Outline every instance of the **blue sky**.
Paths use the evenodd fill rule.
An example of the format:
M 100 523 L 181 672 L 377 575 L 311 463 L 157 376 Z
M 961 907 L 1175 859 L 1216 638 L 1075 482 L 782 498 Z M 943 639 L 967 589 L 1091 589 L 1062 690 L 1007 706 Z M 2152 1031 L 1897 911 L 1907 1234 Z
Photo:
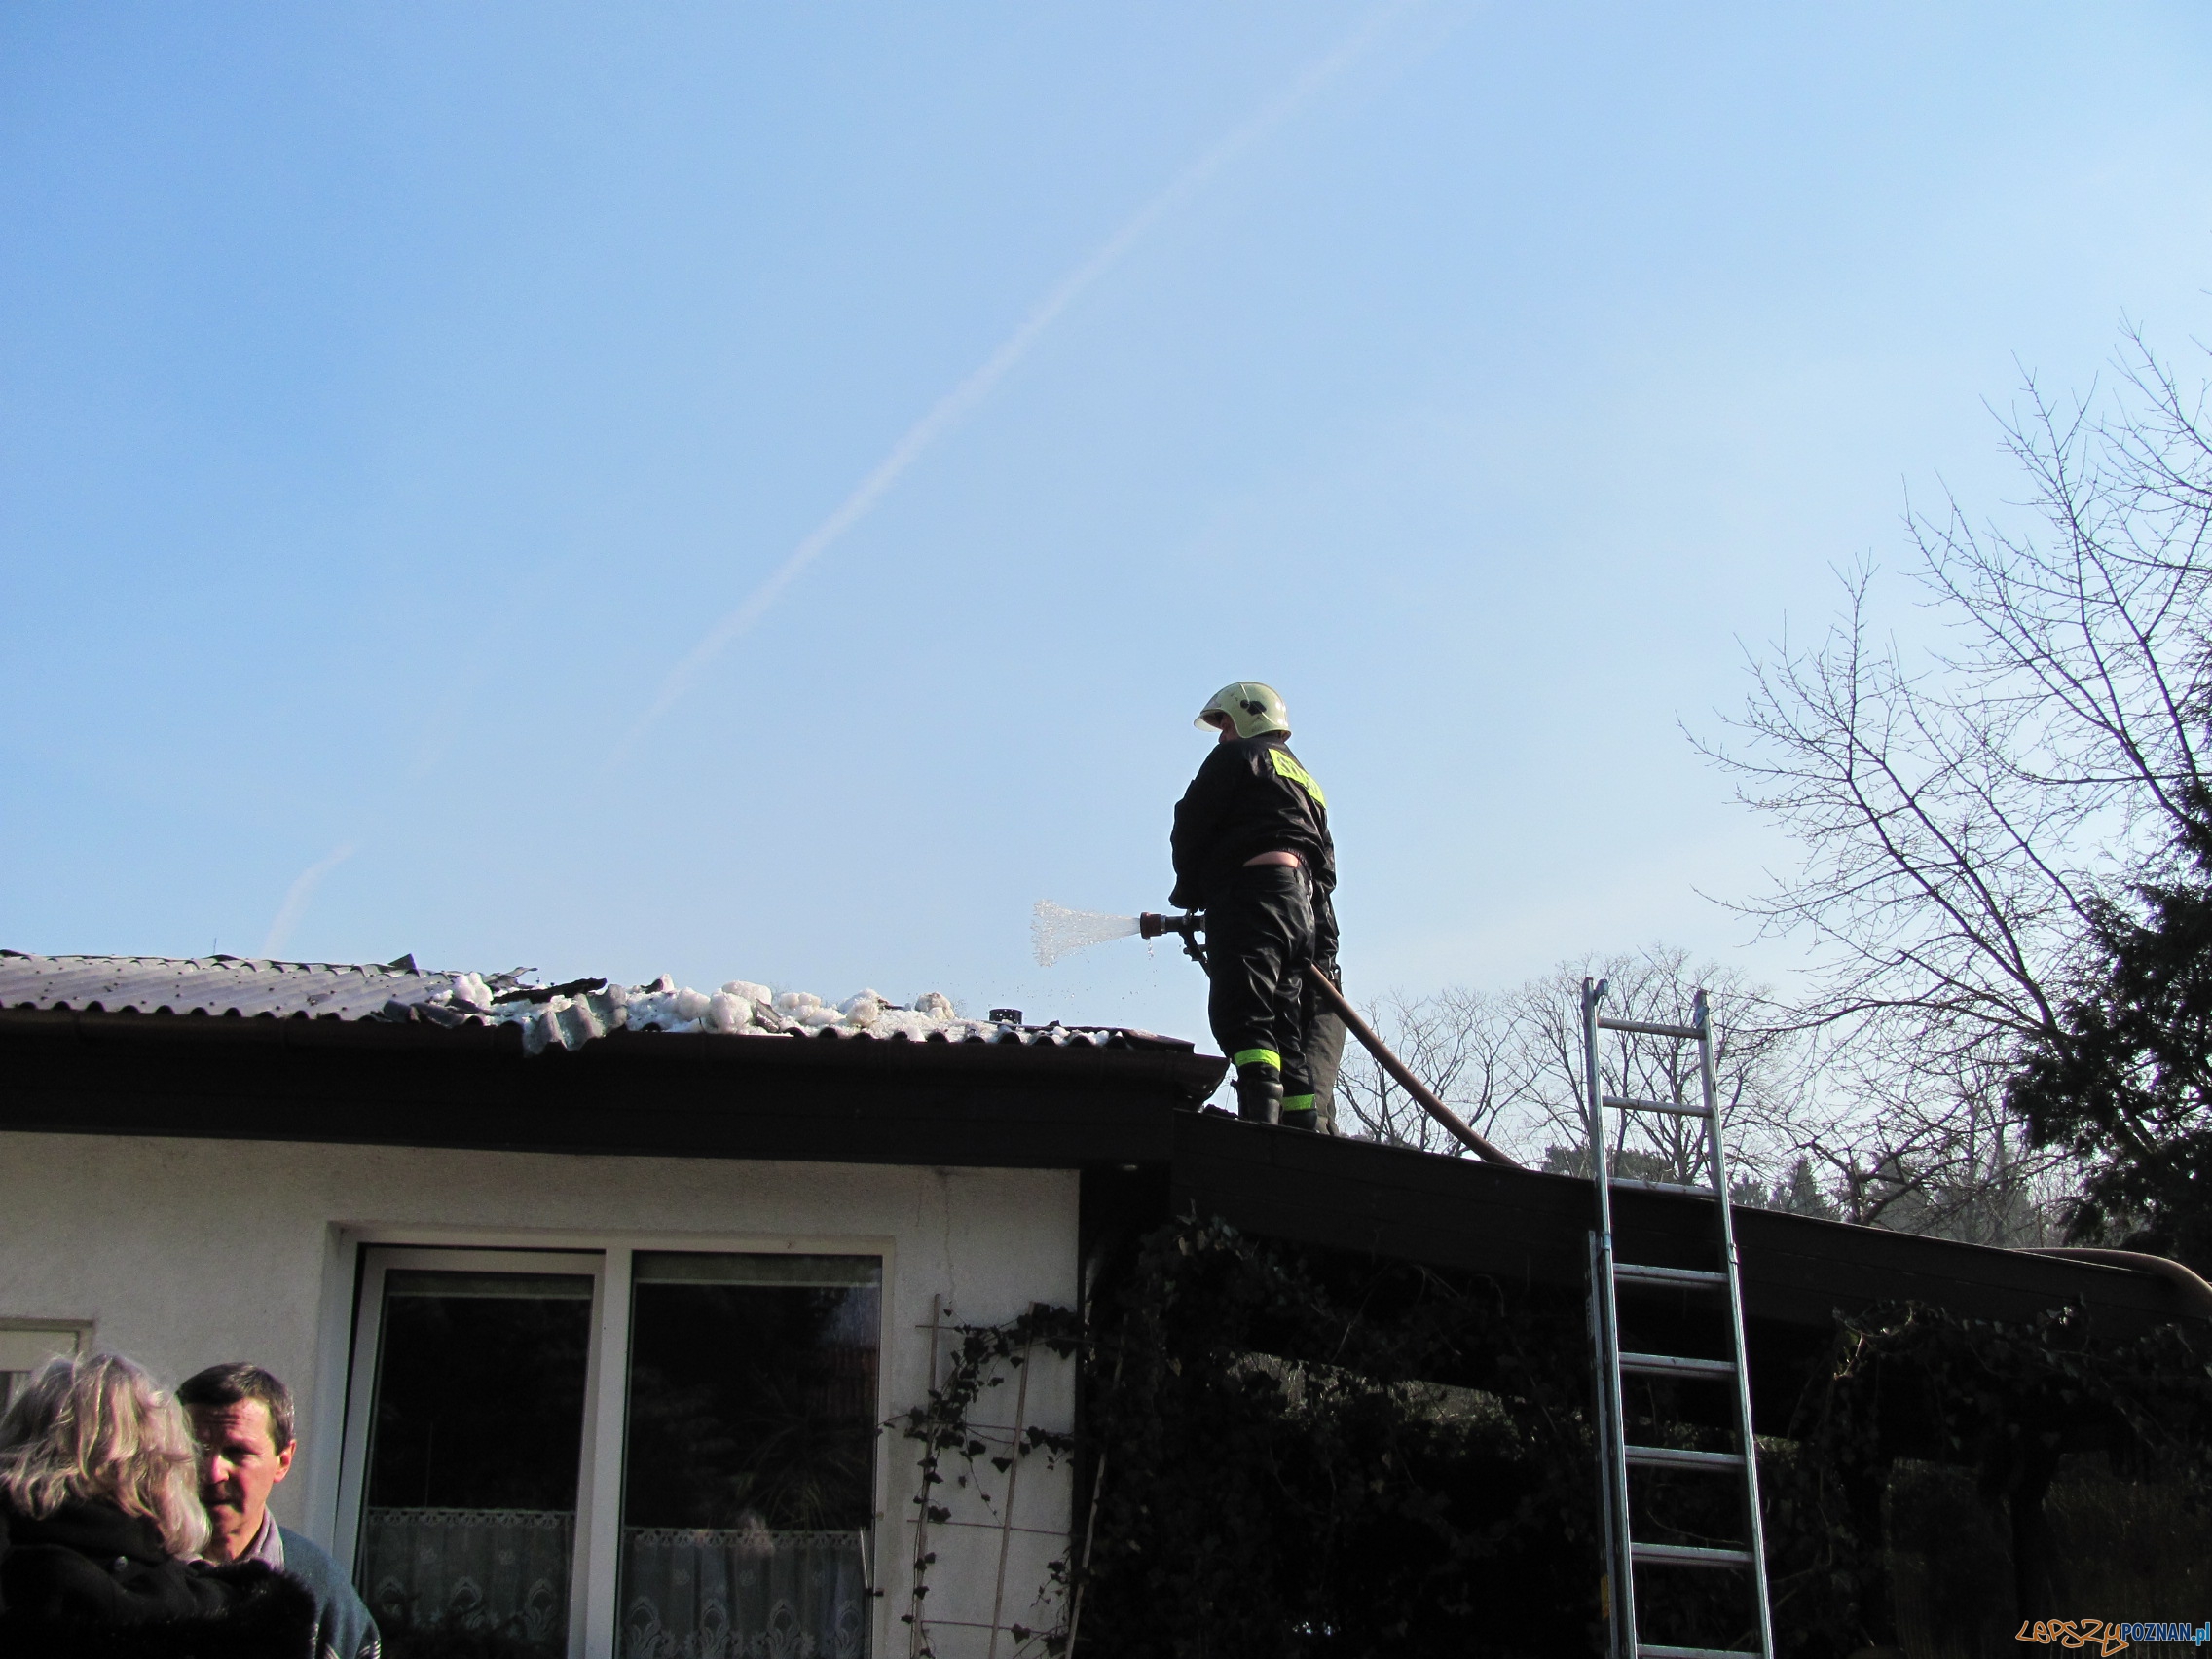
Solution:
M 2125 316 L 2176 351 L 2212 332 L 2212 16 L 2194 6 L 1486 7 L 1437 0 L 1379 5 L 118 5 L 0 10 L 0 631 L 11 715 L 0 731 L 0 943 L 32 950 L 376 959 L 885 993 L 1201 1033 L 1197 971 L 1129 942 L 1039 970 L 1026 954 L 1031 902 L 1124 911 L 1164 903 L 1167 812 L 1203 752 L 1191 714 L 1225 680 L 1276 683 L 1336 813 L 1347 969 L 1357 991 L 1513 983 L 1566 957 L 1666 939 L 1776 974 L 1788 959 L 1711 903 L 1789 855 L 1683 740 L 1743 698 L 1742 648 L 1825 621 L 1838 563 L 1903 560 L 1902 505 L 1950 486 L 1992 509 L 2016 494 L 1985 401 L 2008 402 L 2023 363 L 2059 387 L 2093 382 Z

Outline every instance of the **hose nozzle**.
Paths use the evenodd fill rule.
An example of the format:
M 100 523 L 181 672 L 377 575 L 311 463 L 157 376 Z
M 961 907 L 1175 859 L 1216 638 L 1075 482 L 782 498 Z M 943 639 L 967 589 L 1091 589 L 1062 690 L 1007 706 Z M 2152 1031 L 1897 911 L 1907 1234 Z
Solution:
M 1182 938 L 1184 951 L 1202 967 L 1206 964 L 1204 947 L 1198 940 L 1205 927 L 1203 913 L 1188 912 L 1173 915 L 1146 912 L 1139 915 L 1139 936 L 1150 940 L 1174 933 Z

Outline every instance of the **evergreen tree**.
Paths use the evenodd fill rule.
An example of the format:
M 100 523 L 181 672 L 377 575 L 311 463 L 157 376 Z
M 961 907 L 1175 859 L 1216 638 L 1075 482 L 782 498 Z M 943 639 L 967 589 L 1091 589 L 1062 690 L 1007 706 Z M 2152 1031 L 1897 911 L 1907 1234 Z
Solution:
M 1768 1207 L 1788 1213 L 1827 1220 L 1840 1219 L 1836 1204 L 1821 1190 L 1809 1156 L 1800 1155 L 1791 1165 L 1788 1178 L 1775 1184 Z
M 2079 1239 L 2123 1243 L 2176 1256 L 2202 1271 L 2212 1267 L 2212 793 L 2200 789 L 2193 793 L 2177 877 L 2138 884 L 2139 913 L 2106 903 L 2095 910 L 2092 964 L 2078 991 L 2061 1006 L 2053 1032 L 2032 1044 L 2007 1094 L 2041 1145 L 2063 1147 L 2085 1161 L 2089 1169 L 2070 1228 Z

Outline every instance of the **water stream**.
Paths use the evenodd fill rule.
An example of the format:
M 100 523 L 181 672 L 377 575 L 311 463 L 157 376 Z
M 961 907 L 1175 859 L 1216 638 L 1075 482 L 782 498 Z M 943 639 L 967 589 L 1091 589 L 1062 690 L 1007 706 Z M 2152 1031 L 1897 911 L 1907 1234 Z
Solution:
M 1071 910 L 1042 899 L 1034 906 L 1031 927 L 1034 953 L 1040 966 L 1050 967 L 1063 956 L 1115 939 L 1135 936 L 1139 931 L 1138 917 Z

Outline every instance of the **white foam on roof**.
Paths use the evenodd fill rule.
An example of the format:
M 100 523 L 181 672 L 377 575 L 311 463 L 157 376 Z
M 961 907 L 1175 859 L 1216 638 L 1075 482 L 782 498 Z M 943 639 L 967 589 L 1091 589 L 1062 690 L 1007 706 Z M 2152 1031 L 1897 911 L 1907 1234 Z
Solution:
M 767 985 L 733 978 L 711 990 L 679 986 L 666 976 L 641 986 L 595 980 L 571 992 L 518 984 L 519 975 L 422 971 L 407 960 L 391 965 L 311 964 L 224 957 L 190 959 L 41 955 L 0 950 L 0 1007 L 153 1014 L 427 1021 L 439 1025 L 516 1025 L 533 1054 L 555 1045 L 567 1050 L 617 1030 L 745 1036 L 821 1036 L 955 1042 L 1089 1043 L 1092 1037 L 1056 1026 L 1042 1029 L 959 1017 L 950 999 L 932 990 L 903 1005 L 868 988 L 833 1004 L 808 991 L 772 992 Z
M 1018 1027 L 958 1017 L 948 998 L 932 991 L 903 1006 L 869 988 L 832 1005 L 814 993 L 788 991 L 776 996 L 757 983 L 731 979 L 713 992 L 676 986 L 666 977 L 642 986 L 608 983 L 602 989 L 536 1000 L 495 1001 L 480 977 L 458 975 L 452 992 L 428 1000 L 425 1008 L 446 1009 L 494 1023 L 523 1026 L 526 1047 L 534 1053 L 556 1044 L 567 1049 L 618 1029 L 726 1035 L 846 1035 L 887 1039 L 960 1041 L 1001 1039 Z

